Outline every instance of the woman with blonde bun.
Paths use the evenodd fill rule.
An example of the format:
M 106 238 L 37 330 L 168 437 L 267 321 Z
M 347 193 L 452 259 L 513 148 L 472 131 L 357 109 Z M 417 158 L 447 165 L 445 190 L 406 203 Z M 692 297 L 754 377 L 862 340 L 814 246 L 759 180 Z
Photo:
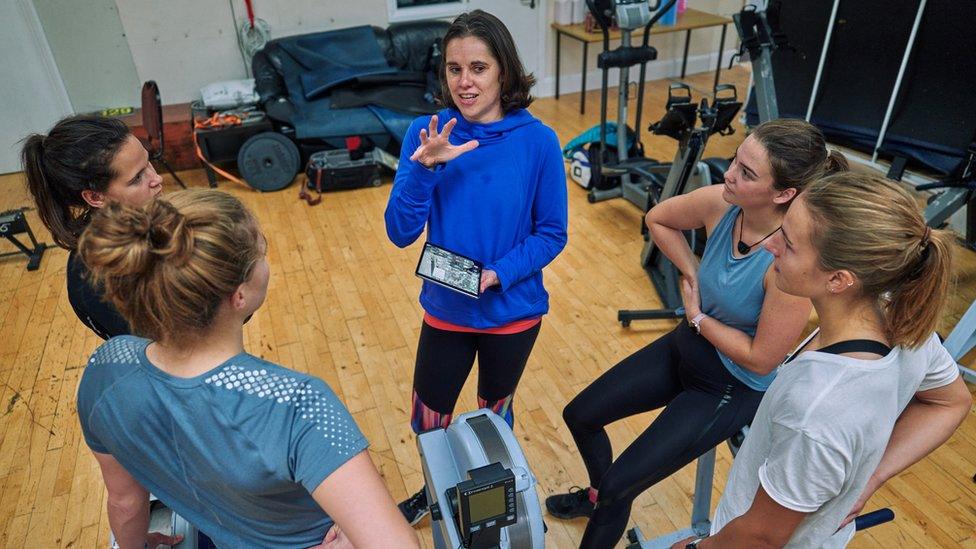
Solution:
M 223 547 L 418 547 L 418 540 L 396 508 L 366 450 L 367 442 L 348 411 L 325 382 L 256 357 L 244 351 L 242 323 L 264 303 L 269 277 L 265 239 L 253 215 L 236 198 L 213 190 L 181 191 L 136 208 L 112 202 L 94 215 L 77 247 L 94 280 L 136 332 L 147 337 L 121 336 L 110 339 L 93 354 L 78 389 L 78 412 L 84 437 L 100 466 L 107 490 L 109 522 L 121 548 L 140 548 L 159 541 L 147 534 L 149 491 Z

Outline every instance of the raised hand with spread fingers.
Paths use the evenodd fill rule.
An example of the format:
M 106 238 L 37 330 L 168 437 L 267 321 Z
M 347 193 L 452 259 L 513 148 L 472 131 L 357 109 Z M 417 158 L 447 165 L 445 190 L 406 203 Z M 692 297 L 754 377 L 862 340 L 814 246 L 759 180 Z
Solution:
M 477 140 L 468 141 L 461 145 L 453 145 L 449 139 L 452 131 L 457 122 L 457 118 L 451 118 L 438 133 L 438 117 L 435 113 L 430 119 L 429 128 L 419 130 L 420 145 L 411 156 L 410 160 L 417 161 L 429 170 L 439 164 L 443 164 L 465 153 L 477 148 L 479 144 Z

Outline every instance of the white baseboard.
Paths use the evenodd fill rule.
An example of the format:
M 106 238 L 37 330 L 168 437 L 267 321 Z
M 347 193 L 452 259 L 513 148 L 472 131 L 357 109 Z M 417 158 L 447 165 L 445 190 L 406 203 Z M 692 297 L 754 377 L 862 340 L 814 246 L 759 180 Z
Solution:
M 648 63 L 645 81 L 680 77 L 682 58 L 675 59 L 659 60 Z M 688 57 L 686 75 L 715 71 L 718 55 L 714 52 L 709 54 L 701 54 Z M 560 95 L 571 93 L 578 93 L 581 89 L 581 76 L 579 72 L 567 73 L 575 68 L 561 65 L 562 74 L 560 76 Z M 555 76 L 551 75 L 544 78 L 533 90 L 533 94 L 537 97 L 549 97 L 555 95 Z M 587 70 L 586 81 L 586 90 L 600 90 L 603 70 L 597 69 Z M 619 82 L 619 69 L 610 69 L 609 74 L 609 85 L 614 88 Z M 722 70 L 727 70 L 729 59 L 738 50 L 730 49 L 724 52 Z M 636 82 L 639 77 L 639 68 L 632 68 L 630 72 L 630 80 Z M 739 90 L 741 96 L 745 97 L 745 90 Z

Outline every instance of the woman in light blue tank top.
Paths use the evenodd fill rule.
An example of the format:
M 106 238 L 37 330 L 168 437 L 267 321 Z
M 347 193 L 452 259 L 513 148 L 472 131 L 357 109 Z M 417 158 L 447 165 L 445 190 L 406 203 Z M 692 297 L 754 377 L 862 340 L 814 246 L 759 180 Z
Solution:
M 419 547 L 417 538 L 399 512 L 366 451 L 367 442 L 347 409 L 324 381 L 245 353 L 242 323 L 263 304 L 269 282 L 266 242 L 253 215 L 235 197 L 214 190 L 194 190 L 174 193 L 138 208 L 114 204 L 99 210 L 78 242 L 78 251 L 98 283 L 135 332 L 148 337 L 121 336 L 110 339 L 93 353 L 78 388 L 78 414 L 85 440 L 100 465 L 108 494 L 108 519 L 120 547 L 126 549 L 174 542 L 148 533 L 149 491 L 221 547 L 378 547 Z
M 648 213 L 646 221 L 656 245 L 682 273 L 686 319 L 669 333 L 612 367 L 572 400 L 563 414 L 576 442 L 589 475 L 590 489 L 551 496 L 545 501 L 551 515 L 561 518 L 591 516 L 580 547 L 612 547 L 618 542 L 628 521 L 632 501 L 643 492 L 749 424 L 782 359 L 800 336 L 812 309 L 809 300 L 787 295 L 769 283 L 773 256 L 760 245 L 778 229 L 791 200 L 810 182 L 826 173 L 847 168 L 843 157 L 828 154 L 821 131 L 804 121 L 782 119 L 760 125 L 740 146 L 722 185 L 714 185 L 661 202 Z M 614 460 L 605 426 L 622 418 L 664 407 L 652 424 Z M 700 262 L 690 249 L 682 231 L 704 228 L 709 238 Z

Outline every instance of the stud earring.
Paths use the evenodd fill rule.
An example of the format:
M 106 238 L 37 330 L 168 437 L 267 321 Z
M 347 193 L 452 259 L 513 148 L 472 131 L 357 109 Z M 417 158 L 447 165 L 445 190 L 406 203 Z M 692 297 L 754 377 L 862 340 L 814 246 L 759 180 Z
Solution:
M 830 293 L 834 293 L 834 294 L 838 293 L 838 290 L 831 288 L 829 284 L 828 283 L 827 288 L 827 289 Z M 849 288 L 853 285 L 853 281 L 849 281 L 845 288 Z

